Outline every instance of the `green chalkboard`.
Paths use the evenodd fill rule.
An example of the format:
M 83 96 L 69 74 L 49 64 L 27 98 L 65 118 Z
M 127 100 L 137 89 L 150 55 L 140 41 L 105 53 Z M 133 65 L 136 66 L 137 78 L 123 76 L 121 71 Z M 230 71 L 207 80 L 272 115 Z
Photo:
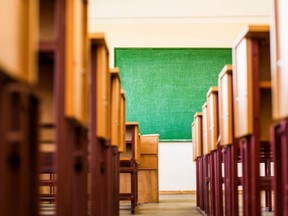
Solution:
M 232 60 L 232 50 L 224 48 L 115 48 L 115 66 L 119 67 L 122 87 L 125 91 L 127 104 L 127 121 L 139 121 L 141 134 L 150 134 L 159 133 L 161 141 L 178 141 L 191 140 L 191 125 L 195 112 L 202 111 L 202 106 L 206 98 L 206 94 L 210 86 L 217 85 L 218 75 L 225 64 L 231 64 Z

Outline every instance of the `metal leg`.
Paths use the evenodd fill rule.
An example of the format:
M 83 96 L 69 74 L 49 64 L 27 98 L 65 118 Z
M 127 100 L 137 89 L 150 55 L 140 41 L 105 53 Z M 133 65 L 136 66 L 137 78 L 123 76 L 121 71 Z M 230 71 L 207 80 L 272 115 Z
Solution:
M 249 136 L 242 139 L 240 144 L 243 168 L 243 216 L 256 216 L 261 215 L 260 196 L 260 192 L 259 159 L 259 142 L 255 141 L 255 136 Z M 250 207 L 253 206 L 253 208 Z

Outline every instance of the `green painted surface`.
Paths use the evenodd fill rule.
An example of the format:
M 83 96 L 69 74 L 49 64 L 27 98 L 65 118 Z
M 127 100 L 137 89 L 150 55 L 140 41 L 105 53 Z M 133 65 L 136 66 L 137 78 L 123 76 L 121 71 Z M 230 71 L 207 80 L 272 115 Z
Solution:
M 225 64 L 231 64 L 232 60 L 232 50 L 224 48 L 124 48 L 115 48 L 115 66 L 120 68 L 121 83 L 126 95 L 127 109 L 127 121 L 138 121 L 140 126 L 141 134 L 152 134 L 156 133 L 160 134 L 160 140 L 164 141 L 171 140 L 169 141 L 191 140 L 191 124 L 194 114 L 202 110 L 202 106 L 206 98 L 206 94 L 210 86 L 217 86 L 218 75 Z

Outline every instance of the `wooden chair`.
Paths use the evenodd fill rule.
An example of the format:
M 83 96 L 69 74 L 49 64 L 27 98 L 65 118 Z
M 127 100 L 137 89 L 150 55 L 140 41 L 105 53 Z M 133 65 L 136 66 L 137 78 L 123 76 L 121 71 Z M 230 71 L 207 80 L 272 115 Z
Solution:
M 269 161 L 271 161 L 269 135 L 269 127 L 272 115 L 270 106 L 271 102 L 270 62 L 269 26 L 248 26 L 238 40 L 237 40 L 233 49 L 233 86 L 234 108 L 234 118 L 235 136 L 240 139 L 240 145 L 241 159 L 243 166 L 243 176 L 242 180 L 243 190 L 243 212 L 245 216 L 261 215 L 260 206 L 260 190 L 263 189 L 269 193 L 271 190 L 271 177 L 264 178 L 260 178 L 259 165 L 261 161 L 267 161 L 266 165 L 270 165 Z M 271 206 L 266 207 L 271 211 Z M 250 206 L 254 206 L 252 209 Z
M 131 200 L 131 213 L 135 213 L 135 208 L 138 203 L 138 165 L 140 162 L 140 134 L 138 122 L 126 122 L 126 151 L 121 153 L 120 152 L 120 200 Z M 122 174 L 129 174 L 127 175 L 121 175 Z M 130 176 L 130 181 L 129 179 Z
M 288 197 L 288 161 L 287 157 L 288 153 L 288 95 L 287 81 L 288 79 L 287 66 L 287 54 L 288 46 L 286 38 L 287 38 L 287 29 L 286 20 L 288 19 L 286 5 L 286 1 L 282 0 L 274 0 L 273 3 L 271 33 L 271 67 L 272 89 L 272 104 L 273 118 L 276 122 L 271 128 L 271 140 L 273 153 L 274 169 L 274 178 L 273 182 L 275 210 L 275 215 L 288 215 L 288 207 L 287 203 Z
M 202 212 L 204 209 L 204 205 L 203 201 L 204 197 L 203 190 L 203 186 L 205 181 L 203 178 L 203 171 L 202 146 L 202 138 L 203 134 L 202 129 L 202 113 L 199 112 L 194 114 L 194 120 L 192 124 L 192 131 L 193 155 L 193 159 L 196 163 L 196 179 L 197 205 L 198 211 Z
M 225 206 L 225 215 L 235 216 L 239 216 L 238 191 L 238 178 L 237 165 L 238 161 L 239 149 L 238 144 L 234 137 L 234 132 L 233 101 L 233 93 L 232 91 L 233 87 L 232 80 L 233 76 L 232 69 L 232 65 L 226 65 L 219 74 L 218 83 L 219 94 L 218 98 L 219 102 L 219 126 L 220 144 L 223 150 L 224 174 L 225 200 L 224 198 Z

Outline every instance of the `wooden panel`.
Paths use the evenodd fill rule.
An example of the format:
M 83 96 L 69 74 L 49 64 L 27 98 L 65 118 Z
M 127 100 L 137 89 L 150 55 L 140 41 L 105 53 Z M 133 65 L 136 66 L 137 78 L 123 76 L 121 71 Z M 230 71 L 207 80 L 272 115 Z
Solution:
M 197 144 L 196 148 L 197 152 L 196 150 L 196 155 L 197 157 L 201 157 L 202 155 L 203 149 L 203 145 L 202 141 L 203 141 L 202 135 L 203 137 L 202 126 L 202 113 L 196 113 L 194 117 L 195 124 L 196 140 L 196 146 Z
M 279 119 L 288 118 L 288 87 L 287 83 L 288 77 L 288 41 L 287 42 L 288 34 L 288 28 L 287 24 L 288 16 L 287 10 L 288 6 L 288 2 L 284 0 L 274 0 L 273 9 L 273 21 L 271 27 L 271 55 L 272 83 L 273 111 L 273 115 L 274 119 Z
M 140 133 L 139 128 L 137 125 L 135 132 L 136 141 L 135 146 L 135 159 L 138 164 L 140 163 L 141 159 L 141 150 Z
M 125 152 L 126 150 L 126 101 L 124 92 L 121 88 L 121 92 L 120 109 L 120 126 L 121 124 L 120 131 L 120 145 L 118 147 L 118 151 L 121 152 Z
M 192 145 L 193 151 L 193 155 L 192 153 L 193 157 L 194 162 L 197 158 L 197 149 L 196 136 L 196 132 L 195 121 L 193 121 L 192 124 L 192 143 L 193 147 Z
M 140 135 L 141 147 L 141 155 L 146 154 L 158 154 L 158 149 L 159 135 L 142 135 L 141 137 Z
M 88 97 L 87 92 L 84 92 L 86 86 L 82 86 L 88 83 L 84 81 L 87 77 L 87 44 L 87 6 L 85 1 L 79 0 L 75 0 L 71 1 L 67 1 L 66 24 L 66 38 L 65 42 L 66 52 L 66 77 L 65 75 L 66 80 L 65 87 L 66 87 L 65 94 L 65 115 L 75 119 L 82 123 L 86 122 L 85 115 L 85 98 Z
M 251 56 L 252 56 L 251 51 L 251 39 L 242 39 L 240 43 L 233 49 L 233 86 L 234 108 L 234 117 L 235 121 L 234 123 L 235 131 L 235 135 L 237 138 L 245 136 L 253 133 L 253 129 L 252 125 L 253 121 L 252 110 L 252 82 L 251 77 L 252 73 Z
M 126 125 L 126 141 L 131 142 L 133 139 L 134 143 L 134 156 L 137 163 L 140 163 L 141 156 L 140 149 L 140 133 L 139 129 L 138 122 L 127 122 Z M 127 144 L 126 147 L 127 149 Z M 123 155 L 122 153 L 121 155 Z
M 210 153 L 210 146 L 208 144 L 208 115 L 207 102 L 205 102 L 202 108 L 202 121 L 203 137 L 203 154 L 205 155 Z
M 40 9 L 39 13 L 40 17 L 39 23 L 40 21 L 39 30 L 40 30 L 39 33 L 40 40 L 41 42 L 50 41 L 54 41 L 56 36 L 56 31 L 55 18 L 56 20 L 55 13 L 55 9 L 56 5 L 55 0 L 40 0 Z
M 156 155 L 149 155 L 141 154 L 141 162 L 138 167 L 140 169 L 158 169 L 158 157 L 157 153 Z
M 121 133 L 120 130 L 120 103 L 121 93 L 120 80 L 118 68 L 116 68 L 110 71 L 111 77 L 111 145 L 114 146 L 120 146 Z
M 225 66 L 219 76 L 218 82 L 219 92 L 218 98 L 219 102 L 219 133 L 221 138 L 220 141 L 220 145 L 229 145 L 233 143 L 233 118 L 232 105 L 233 101 L 232 96 L 232 67 L 230 64 L 229 66 Z
M 108 48 L 106 44 L 104 34 L 99 33 L 90 35 L 91 43 L 91 51 L 95 50 L 95 56 L 91 56 L 97 59 L 91 59 L 92 62 L 96 62 L 92 69 L 96 70 L 92 72 L 96 74 L 96 95 L 95 93 L 96 101 L 96 136 L 103 139 L 110 139 L 110 98 L 110 81 L 109 66 L 108 68 L 109 62 L 109 55 Z
M 3 72 L 13 78 L 31 83 L 35 83 L 37 81 L 36 64 L 37 39 L 38 13 L 38 1 L 35 0 L 27 1 L 10 0 L 12 1 L 0 1 L 0 27 L 1 31 L 0 38 L 0 45 L 1 49 L 0 56 L 0 72 Z
M 131 174 L 129 173 L 120 173 L 120 193 L 131 193 Z
M 139 170 L 138 173 L 138 202 L 141 203 L 158 203 L 159 201 L 159 188 L 158 175 L 158 171 L 156 170 Z
M 211 87 L 207 95 L 207 99 L 208 119 L 208 145 L 210 145 L 211 152 L 212 151 L 217 149 L 218 139 L 218 88 L 216 87 Z

